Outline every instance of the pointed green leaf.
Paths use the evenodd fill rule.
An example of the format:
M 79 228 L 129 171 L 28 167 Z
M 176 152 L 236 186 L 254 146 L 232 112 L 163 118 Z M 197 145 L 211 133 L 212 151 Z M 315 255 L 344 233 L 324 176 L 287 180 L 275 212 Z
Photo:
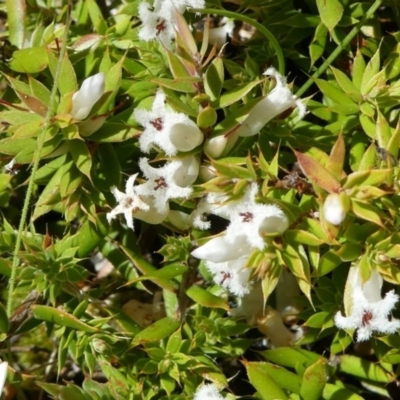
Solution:
M 169 317 L 165 317 L 157 321 L 151 325 L 144 329 L 135 336 L 132 341 L 132 346 L 136 346 L 141 344 L 154 342 L 159 341 L 173 334 L 180 326 L 180 322 L 174 319 Z
M 217 296 L 198 286 L 193 285 L 186 292 L 187 296 L 192 299 L 195 303 L 199 304 L 205 307 L 216 308 L 221 308 L 225 310 L 229 310 L 229 306 L 226 300 L 222 299 L 221 297 Z
M 331 32 L 341 19 L 343 14 L 344 9 L 343 6 L 339 0 L 318 0 L 316 1 L 320 17 L 322 21 L 327 27 Z
M 286 400 L 288 399 L 284 392 L 278 385 L 270 376 L 267 372 L 264 367 L 264 363 L 260 362 L 249 362 L 245 361 L 244 364 L 246 368 L 249 379 L 251 383 L 256 389 L 259 394 L 263 400 Z

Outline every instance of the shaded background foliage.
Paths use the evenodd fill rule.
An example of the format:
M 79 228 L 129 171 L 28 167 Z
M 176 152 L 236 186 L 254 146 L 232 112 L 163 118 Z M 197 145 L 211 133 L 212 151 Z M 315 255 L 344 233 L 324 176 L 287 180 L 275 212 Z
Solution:
M 381 399 L 398 397 L 399 335 L 379 336 L 362 345 L 353 343 L 351 332 L 337 331 L 332 318 L 342 307 L 346 276 L 352 262 L 361 264 L 366 277 L 375 268 L 385 277 L 385 288 L 397 288 L 400 251 L 398 161 L 399 140 L 400 8 L 396 0 L 359 2 L 342 0 L 266 1 L 207 1 L 207 7 L 236 13 L 235 32 L 220 57 L 215 54 L 201 69 L 204 89 L 181 69 L 184 60 L 194 64 L 193 57 L 183 44 L 180 53 L 168 52 L 157 42 L 139 42 L 138 1 L 117 2 L 76 1 L 71 8 L 71 23 L 66 27 L 68 4 L 64 1 L 19 0 L 2 3 L 0 158 L 4 167 L 15 157 L 15 167 L 0 174 L 2 306 L 0 310 L 1 354 L 10 364 L 6 398 L 43 398 L 47 395 L 65 399 L 181 399 L 190 398 L 205 379 L 226 388 L 224 396 L 271 399 Z M 211 160 L 199 149 L 202 162 L 215 168 L 218 177 L 204 184 L 200 178 L 189 201 L 171 203 L 171 208 L 190 214 L 203 194 L 215 191 L 239 195 L 250 180 L 259 182 L 263 196 L 285 210 L 292 226 L 281 237 L 272 239 L 268 248 L 252 255 L 253 265 L 266 266 L 261 273 L 265 299 L 273 290 L 283 269 L 296 276 L 303 294 L 297 300 L 301 312 L 285 324 L 304 333 L 294 347 L 270 348 L 262 340 L 270 331 L 227 314 L 237 301 L 214 284 L 207 269 L 189 254 L 205 237 L 224 231 L 227 223 L 215 216 L 210 233 L 176 227 L 170 219 L 156 226 L 135 219 L 135 232 L 116 221 L 110 227 L 105 216 L 116 203 L 110 187 L 122 187 L 127 177 L 139 171 L 137 163 L 142 154 L 137 143 L 141 128 L 133 116 L 134 108 L 150 106 L 157 89 L 162 87 L 175 111 L 182 112 L 196 120 L 207 136 L 223 131 L 225 118 L 235 119 L 245 106 L 269 91 L 273 84 L 259 77 L 270 64 L 281 69 L 307 104 L 309 114 L 301 122 L 294 111 L 270 122 L 259 135 L 241 139 L 217 160 Z M 106 73 L 105 93 L 92 111 L 90 120 L 78 123 L 69 116 L 72 95 L 84 79 L 100 71 Z M 337 187 L 345 189 L 349 199 L 347 220 L 338 229 L 315 217 L 328 193 Z M 5 310 L 10 301 L 9 285 L 17 236 L 21 239 L 11 313 Z M 25 232 L 17 234 L 28 180 L 33 182 Z M 95 269 L 90 257 L 101 253 L 113 267 L 105 277 Z M 242 14 L 266 27 L 279 44 L 279 50 L 262 33 L 240 18 Z M 215 112 L 213 121 L 201 119 L 198 107 L 204 100 Z M 67 46 L 59 78 L 54 80 L 65 37 Z M 185 20 L 194 24 L 206 16 L 186 11 Z M 57 101 L 50 103 L 53 85 L 57 87 Z M 286 66 L 278 64 L 277 50 L 281 51 Z M 277 300 L 271 294 L 267 305 L 276 306 Z M 181 32 L 176 33 L 183 43 L 189 38 Z M 205 60 L 212 50 L 210 45 L 203 54 Z M 323 64 L 339 48 L 337 56 Z M 34 153 L 43 140 L 42 152 Z M 37 161 L 37 169 L 32 176 L 32 166 Z

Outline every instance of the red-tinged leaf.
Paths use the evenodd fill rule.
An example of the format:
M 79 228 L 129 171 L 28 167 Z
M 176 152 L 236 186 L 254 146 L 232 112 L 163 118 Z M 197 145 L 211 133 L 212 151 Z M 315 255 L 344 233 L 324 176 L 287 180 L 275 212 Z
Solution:
M 16 90 L 16 92 L 19 98 L 28 106 L 30 110 L 39 115 L 43 117 L 46 115 L 47 111 L 47 106 L 41 102 L 41 101 L 34 97 L 25 93 L 20 92 Z
M 321 187 L 330 193 L 338 193 L 341 187 L 339 181 L 329 172 L 316 161 L 312 158 L 307 155 L 294 151 L 300 166 L 305 175 L 315 184 Z
M 332 174 L 335 178 L 339 180 L 342 178 L 343 168 L 345 156 L 345 145 L 342 134 L 340 134 L 331 151 L 327 168 Z
M 193 57 L 194 56 L 198 54 L 197 46 L 192 34 L 187 23 L 187 22 L 181 13 L 176 9 L 175 10 L 175 20 L 177 28 L 178 33 L 180 34 L 183 40 L 183 41 L 189 50 Z

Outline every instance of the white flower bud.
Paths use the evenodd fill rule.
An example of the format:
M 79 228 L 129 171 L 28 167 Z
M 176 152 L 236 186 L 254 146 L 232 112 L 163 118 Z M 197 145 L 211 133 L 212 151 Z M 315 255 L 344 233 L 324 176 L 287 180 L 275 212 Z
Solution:
M 198 158 L 195 156 L 189 156 L 178 160 L 183 164 L 175 171 L 173 178 L 176 184 L 181 187 L 185 187 L 189 186 L 195 182 L 199 174 L 199 170 L 200 164 Z
M 204 146 L 204 150 L 207 155 L 211 158 L 215 159 L 220 157 L 225 149 L 226 146 L 228 141 L 228 138 L 223 135 L 221 135 L 208 139 L 206 142 Z
M 345 218 L 346 214 L 341 200 L 339 194 L 335 193 L 331 193 L 333 194 L 329 194 L 325 200 L 323 207 L 323 211 L 326 221 L 333 225 L 340 225 Z
M 171 126 L 170 131 L 170 139 L 171 143 L 175 146 L 178 151 L 183 152 L 187 152 L 192 150 L 201 144 L 204 138 L 203 134 L 195 123 L 188 118 L 184 123 L 177 123 Z
M 101 98 L 104 92 L 105 84 L 105 77 L 104 73 L 99 73 L 84 80 L 79 90 L 75 92 L 72 98 L 72 109 L 70 113 L 73 118 L 78 120 L 82 120 L 86 119 L 95 103 Z
M 170 210 L 168 215 L 168 219 L 170 223 L 180 230 L 184 231 L 189 229 L 191 225 L 190 222 L 190 215 L 187 214 L 181 211 L 175 210 Z

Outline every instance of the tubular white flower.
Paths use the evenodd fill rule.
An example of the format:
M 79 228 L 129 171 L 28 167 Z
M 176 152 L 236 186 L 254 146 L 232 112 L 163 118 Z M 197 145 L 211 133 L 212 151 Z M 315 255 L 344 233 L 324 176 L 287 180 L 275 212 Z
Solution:
M 265 243 L 262 234 L 271 234 L 276 233 L 281 234 L 288 228 L 289 224 L 287 217 L 281 209 L 275 205 L 271 205 L 259 204 L 255 202 L 255 197 L 258 191 L 258 185 L 254 182 L 247 190 L 243 197 L 236 207 L 231 217 L 231 222 L 226 231 L 226 237 L 228 242 L 235 241 L 237 236 L 245 237 L 249 245 L 253 248 L 257 248 L 261 250 L 265 247 Z
M 218 236 L 208 241 L 208 242 L 191 252 L 192 256 L 196 258 L 205 260 L 210 261 L 214 263 L 222 263 L 228 261 L 235 260 L 249 254 L 251 250 L 244 237 L 237 236 L 235 241 L 228 242 L 226 236 Z
M 357 341 L 361 342 L 369 339 L 374 331 L 385 334 L 392 334 L 400 329 L 400 320 L 389 317 L 400 297 L 392 290 L 385 294 L 384 298 L 381 297 L 381 291 L 383 280 L 380 274 L 376 270 L 372 270 L 370 278 L 363 284 L 359 266 L 355 266 L 350 268 L 345 290 L 345 302 L 346 318 L 339 311 L 335 316 L 335 324 L 340 329 L 352 329 L 357 330 Z
M 249 281 L 251 275 L 252 269 L 245 267 L 249 254 L 247 254 L 239 258 L 219 263 L 215 263 L 207 260 L 205 264 L 209 271 L 213 274 L 213 281 L 226 289 L 228 289 L 230 293 L 239 297 L 242 297 L 250 292 L 251 284 Z
M 200 145 L 203 140 L 203 134 L 194 122 L 189 119 L 185 114 L 169 110 L 165 107 L 166 96 L 160 89 L 157 93 L 150 111 L 142 109 L 135 109 L 134 114 L 135 119 L 145 128 L 139 139 L 140 148 L 145 154 L 149 152 L 153 143 L 158 146 L 169 156 L 177 155 L 178 151 L 187 152 Z
M 276 80 L 276 86 L 270 93 L 259 101 L 250 111 L 248 116 L 236 132 L 238 136 L 251 136 L 256 134 L 271 120 L 288 109 L 297 106 L 299 110 L 299 115 L 302 119 L 306 113 L 306 108 L 302 101 L 294 96 L 286 83 L 286 79 L 281 74 L 271 67 L 264 72 L 264 75 L 273 76 Z
M 327 221 L 333 225 L 340 225 L 346 217 L 346 213 L 342 204 L 339 194 L 333 193 L 327 196 L 324 203 L 323 208 L 324 217 Z
M 3 391 L 7 376 L 8 370 L 8 362 L 4 361 L 0 363 L 0 398 Z
M 179 160 L 175 160 L 167 163 L 162 167 L 158 168 L 154 168 L 149 165 L 147 158 L 141 158 L 139 161 L 139 166 L 148 181 L 136 187 L 136 192 L 142 196 L 150 196 L 154 198 L 154 204 L 159 213 L 163 214 L 168 208 L 168 200 L 173 199 L 182 198 L 180 199 L 188 198 L 192 192 L 192 187 L 186 187 L 183 188 L 177 185 L 174 179 L 174 176 L 179 168 L 182 168 L 182 162 Z
M 118 204 L 113 210 L 106 215 L 107 219 L 109 223 L 119 214 L 124 214 L 126 222 L 129 228 L 134 229 L 133 220 L 133 213 L 139 210 L 145 211 L 149 210 L 149 205 L 142 201 L 135 189 L 134 183 L 138 174 L 133 174 L 135 175 L 130 176 L 126 183 L 126 193 L 121 192 L 115 186 L 111 190 L 118 203 Z
M 194 395 L 193 400 L 224 400 L 224 397 L 220 395 L 218 388 L 216 385 L 211 383 L 212 384 L 204 384 L 197 388 L 197 389 Z
M 73 118 L 79 120 L 84 120 L 89 114 L 94 105 L 102 96 L 104 92 L 105 84 L 105 75 L 101 72 L 90 77 L 84 80 L 79 90 L 75 92 L 72 98 L 72 109 L 70 113 Z

